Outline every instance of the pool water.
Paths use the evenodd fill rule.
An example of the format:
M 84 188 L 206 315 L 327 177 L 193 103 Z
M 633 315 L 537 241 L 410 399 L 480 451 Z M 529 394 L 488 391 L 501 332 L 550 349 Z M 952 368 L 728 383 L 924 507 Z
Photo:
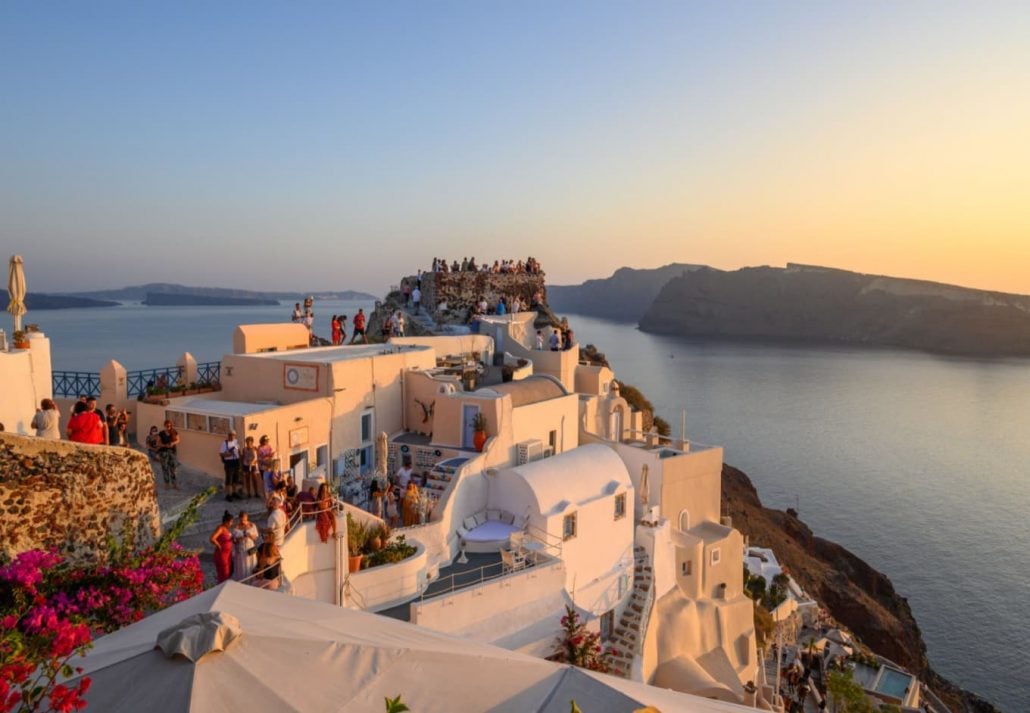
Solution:
M 912 676 L 894 669 L 885 667 L 880 677 L 875 689 L 876 691 L 900 700 L 904 700 L 907 691 L 911 685 L 913 680 Z

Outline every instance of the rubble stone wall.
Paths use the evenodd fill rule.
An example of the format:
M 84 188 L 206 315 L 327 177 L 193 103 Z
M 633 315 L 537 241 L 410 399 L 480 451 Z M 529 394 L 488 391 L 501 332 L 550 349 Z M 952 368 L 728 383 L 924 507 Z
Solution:
M 426 308 L 433 312 L 438 311 L 444 302 L 449 312 L 471 309 L 483 295 L 492 309 L 503 295 L 511 300 L 517 295 L 525 304 L 530 304 L 534 296 L 539 293 L 540 300 L 546 304 L 545 274 L 506 274 L 460 272 L 456 273 L 425 273 L 422 277 L 422 300 Z
M 57 548 L 74 559 L 92 559 L 105 554 L 109 535 L 120 541 L 131 534 L 139 544 L 147 544 L 160 534 L 160 517 L 152 471 L 147 456 L 129 448 L 96 446 L 0 433 L 0 558 L 7 558 L 25 550 Z

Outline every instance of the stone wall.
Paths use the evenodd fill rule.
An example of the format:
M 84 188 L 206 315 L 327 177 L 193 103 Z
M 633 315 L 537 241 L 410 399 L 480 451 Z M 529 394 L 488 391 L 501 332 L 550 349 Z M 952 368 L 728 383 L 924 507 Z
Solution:
M 422 289 L 423 305 L 432 312 L 437 312 L 445 302 L 448 312 L 466 311 L 472 308 L 482 295 L 491 307 L 495 307 L 501 296 L 507 297 L 510 301 L 517 295 L 526 305 L 531 304 L 535 294 L 539 293 L 542 302 L 546 303 L 545 274 L 504 274 L 459 272 L 457 273 L 425 273 L 422 277 Z
M 126 448 L 87 445 L 0 433 L 0 558 L 7 558 L 25 550 L 58 548 L 74 559 L 89 559 L 106 553 L 108 536 L 121 540 L 130 533 L 140 545 L 150 542 L 160 534 L 160 518 L 152 470 L 145 454 Z

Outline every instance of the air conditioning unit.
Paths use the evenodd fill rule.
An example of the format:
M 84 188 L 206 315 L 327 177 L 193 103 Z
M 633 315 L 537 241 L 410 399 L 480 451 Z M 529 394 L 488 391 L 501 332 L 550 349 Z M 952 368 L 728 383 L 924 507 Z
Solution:
M 541 458 L 544 451 L 543 443 L 538 439 L 533 439 L 517 444 L 517 465 L 523 465 Z
M 546 458 L 550 457 L 554 455 L 554 447 L 549 446 L 544 448 L 539 458 Z

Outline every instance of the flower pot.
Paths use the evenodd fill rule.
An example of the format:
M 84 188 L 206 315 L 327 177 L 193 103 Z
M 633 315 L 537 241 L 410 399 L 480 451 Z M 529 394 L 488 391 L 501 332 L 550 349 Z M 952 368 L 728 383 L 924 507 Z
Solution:
M 487 440 L 487 435 L 485 431 L 480 431 L 478 430 L 474 432 L 473 445 L 477 451 L 481 452 Z
M 13 341 L 13 347 L 16 349 L 29 349 L 31 346 L 31 342 L 28 340 Z
M 362 553 L 354 556 L 349 556 L 349 572 L 353 573 L 360 570 L 363 556 Z

